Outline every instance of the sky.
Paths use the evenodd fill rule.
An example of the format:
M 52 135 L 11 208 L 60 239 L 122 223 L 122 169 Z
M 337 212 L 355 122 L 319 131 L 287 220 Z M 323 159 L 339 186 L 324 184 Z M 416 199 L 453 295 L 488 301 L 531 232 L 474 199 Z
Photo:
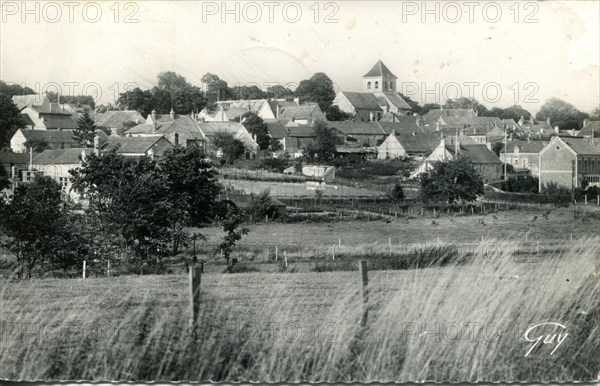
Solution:
M 392 1 L 293 2 L 273 1 L 242 2 L 158 1 L 128 2 L 59 1 L 41 2 L 1 1 L 0 80 L 24 84 L 39 92 L 60 90 L 61 94 L 91 94 L 101 103 L 113 103 L 120 93 L 135 86 L 145 89 L 155 86 L 159 72 L 173 71 L 185 76 L 190 83 L 201 86 L 201 77 L 208 72 L 218 75 L 230 85 L 256 83 L 264 89 L 272 83 L 292 87 L 317 72 L 324 72 L 333 80 L 336 90 L 361 91 L 363 76 L 380 58 L 397 77 L 397 89 L 420 103 L 442 101 L 449 97 L 472 96 L 488 107 L 518 104 L 535 113 L 548 98 L 558 97 L 589 113 L 600 104 L 600 1 L 458 1 L 454 2 Z

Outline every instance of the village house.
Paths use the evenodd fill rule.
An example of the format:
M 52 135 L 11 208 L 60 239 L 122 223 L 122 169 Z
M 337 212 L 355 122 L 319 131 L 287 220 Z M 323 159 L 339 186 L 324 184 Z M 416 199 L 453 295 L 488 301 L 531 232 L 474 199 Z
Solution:
M 181 146 L 186 147 L 195 144 L 202 148 L 205 148 L 206 137 L 192 113 L 189 115 L 183 115 L 175 114 L 172 109 L 170 114 L 158 114 L 153 110 L 144 123 L 134 126 L 126 132 L 126 136 L 138 137 L 163 136 L 174 146 Z
M 577 188 L 583 186 L 584 181 L 590 185 L 600 186 L 600 152 L 588 139 L 582 138 L 578 138 L 554 137 L 539 153 L 539 189 L 540 193 L 547 184 L 552 183 L 569 188 Z
M 344 121 L 336 121 L 327 123 L 329 127 L 338 131 L 344 136 L 345 143 L 354 143 L 366 146 L 374 147 L 381 143 L 386 136 L 386 133 L 378 122 L 366 122 Z
M 231 134 L 235 138 L 239 140 L 244 144 L 246 151 L 244 155 L 244 159 L 255 159 L 258 153 L 259 147 L 252 135 L 248 131 L 244 126 L 244 125 L 238 122 L 199 122 L 197 125 L 206 141 L 205 149 L 208 154 L 213 154 L 220 157 L 220 152 L 212 147 L 212 138 L 218 133 L 222 132 Z
M 443 118 L 440 124 L 443 125 L 445 119 L 459 118 L 463 120 L 457 120 L 453 121 L 456 126 L 463 127 L 464 124 L 468 123 L 471 118 L 477 117 L 478 113 L 473 109 L 446 109 L 442 108 L 429 110 L 423 117 L 424 125 L 433 129 L 436 127 L 441 118 Z
M 410 178 L 415 178 L 431 169 L 436 162 L 455 159 L 459 156 L 466 157 L 474 168 L 483 178 L 485 183 L 487 183 L 500 180 L 503 172 L 503 164 L 496 154 L 489 149 L 486 145 L 478 144 L 465 144 L 457 142 L 449 145 L 443 137 L 437 146 L 433 151 L 411 174 Z
M 40 144 L 45 143 L 48 149 L 64 149 L 78 147 L 79 145 L 77 141 L 73 138 L 73 130 L 38 130 L 18 129 L 13 135 L 10 140 L 10 147 L 12 151 L 17 153 L 28 152 L 27 144 L 28 145 Z
M 107 111 L 102 114 L 97 114 L 94 118 L 97 129 L 109 130 L 112 135 L 118 135 L 118 131 L 129 128 L 126 124 L 133 126 L 140 124 L 146 123 L 146 121 L 141 114 L 134 110 L 117 110 L 113 111 Z
M 385 113 L 394 113 L 400 115 L 411 115 L 412 109 L 400 95 L 397 91 L 396 84 L 397 78 L 380 59 L 372 68 L 371 70 L 362 77 L 363 88 L 362 92 L 353 92 L 339 91 L 333 101 L 333 105 L 339 106 L 340 110 L 353 115 L 355 119 L 363 122 L 378 121 Z
M 54 130 L 73 129 L 77 127 L 77 119 L 72 118 L 72 114 L 57 103 L 52 103 L 47 96 L 36 95 L 15 95 L 12 99 L 20 112 L 28 117 L 26 121 L 29 127 L 33 123 L 31 129 L 40 130 Z
M 582 129 L 577 133 L 577 137 L 585 138 L 591 141 L 591 142 L 596 148 L 600 148 L 600 121 L 596 120 L 597 121 L 590 121 L 584 120 Z
M 101 153 L 113 151 L 125 157 L 141 157 L 146 156 L 156 160 L 162 158 L 165 152 L 173 147 L 171 143 L 163 136 L 135 137 L 126 137 L 110 136 L 100 145 Z
M 529 121 L 525 121 L 523 116 L 521 116 L 518 125 L 522 134 L 522 136 L 531 140 L 549 140 L 553 137 L 559 135 L 559 130 L 558 126 L 554 127 L 551 126 L 549 117 L 546 121 L 537 122 L 533 116 L 531 116 Z
M 502 150 L 499 157 L 503 163 L 512 165 L 514 171 L 517 172 L 529 171 L 532 175 L 537 176 L 539 175 L 539 156 L 540 152 L 548 143 L 548 141 L 532 141 L 514 140 L 508 142 L 505 149 Z
M 440 139 L 435 135 L 419 132 L 405 133 L 407 132 L 397 132 L 393 130 L 378 148 L 377 159 L 394 159 L 399 158 L 404 159 L 408 157 L 419 159 L 423 159 L 431 154 L 438 144 Z
M 31 171 L 23 171 L 23 182 L 30 182 L 37 173 L 45 176 L 49 176 L 58 182 L 66 193 L 73 199 L 77 200 L 79 196 L 70 189 L 72 188 L 70 170 L 80 167 L 87 156 L 91 155 L 94 150 L 90 148 L 69 148 L 71 149 L 46 150 L 33 157 Z
M 7 176 L 12 180 L 19 179 L 22 175 L 22 171 L 28 170 L 28 167 L 32 154 L 20 153 L 16 153 L 5 151 L 0 151 L 0 167 L 3 167 L 5 171 Z

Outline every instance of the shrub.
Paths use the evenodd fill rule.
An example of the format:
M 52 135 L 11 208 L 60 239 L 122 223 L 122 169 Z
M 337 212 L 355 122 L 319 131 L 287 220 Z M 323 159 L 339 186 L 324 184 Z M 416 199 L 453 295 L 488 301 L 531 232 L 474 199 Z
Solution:
M 267 158 L 262 160 L 260 164 L 261 168 L 274 172 L 282 173 L 286 168 L 290 166 L 289 161 L 283 157 L 277 158 Z
M 239 273 L 256 272 L 260 272 L 260 270 L 254 266 L 249 265 L 245 263 L 235 263 L 237 264 L 230 265 L 222 272 L 225 273 L 232 273 L 230 274 Z
M 247 209 L 247 214 L 252 216 L 253 218 L 258 219 L 265 218 L 263 217 L 267 216 L 274 219 L 279 217 L 279 212 L 272 198 L 268 189 L 257 195 L 253 194 L 250 195 L 250 201 L 249 206 Z
M 398 203 L 404 201 L 405 197 L 405 195 L 402 187 L 399 183 L 395 183 L 391 190 L 388 192 L 388 196 L 393 203 Z

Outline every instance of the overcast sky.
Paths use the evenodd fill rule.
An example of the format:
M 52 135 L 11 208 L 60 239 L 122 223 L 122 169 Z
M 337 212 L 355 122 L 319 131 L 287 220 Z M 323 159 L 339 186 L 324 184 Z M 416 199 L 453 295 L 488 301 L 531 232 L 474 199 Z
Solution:
M 30 13 L 25 13 L 21 2 L 2 1 L 1 34 L 1 80 L 23 83 L 39 91 L 53 88 L 47 84 L 55 81 L 67 95 L 70 81 L 79 83 L 73 88 L 78 95 L 86 84 L 88 93 L 95 94 L 95 83 L 101 87 L 100 103 L 113 102 L 115 94 L 131 82 L 144 89 L 154 86 L 159 71 L 175 71 L 199 87 L 202 75 L 211 71 L 230 84 L 256 82 L 263 86 L 274 82 L 292 86 L 316 72 L 325 72 L 341 90 L 360 91 L 362 77 L 380 58 L 398 78 L 398 89 L 420 102 L 433 102 L 448 97 L 471 95 L 486 105 L 505 107 L 516 103 L 535 113 L 549 96 L 561 98 L 588 112 L 600 104 L 600 1 L 496 2 L 425 2 L 429 14 L 424 13 L 423 2 L 363 1 L 325 2 L 283 2 L 225 3 L 231 13 L 225 13 L 221 2 L 168 1 L 120 2 L 116 8 L 113 2 L 74 2 L 26 3 Z

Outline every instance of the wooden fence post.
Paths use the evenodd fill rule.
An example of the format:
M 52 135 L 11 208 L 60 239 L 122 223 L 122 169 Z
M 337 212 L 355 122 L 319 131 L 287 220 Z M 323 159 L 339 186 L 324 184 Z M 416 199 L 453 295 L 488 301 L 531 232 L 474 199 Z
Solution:
M 279 260 L 278 259 L 278 247 L 276 244 L 275 249 L 275 261 Z
M 288 265 L 287 253 L 285 250 L 284 252 L 284 255 L 285 267 L 287 271 Z
M 389 249 L 389 253 L 391 257 L 392 255 L 392 245 L 391 236 L 388 241 Z
M 83 263 L 83 276 L 82 276 L 84 280 L 86 277 L 86 260 L 84 260 Z
M 368 274 L 366 262 L 365 260 L 361 260 L 358 262 L 359 266 L 359 271 L 361 278 L 361 284 L 362 310 L 361 327 L 365 327 L 367 322 L 368 316 Z
M 107 264 L 107 275 L 109 278 L 111 274 L 110 271 L 110 261 L 108 261 Z
M 200 307 L 200 295 L 201 273 L 201 268 L 196 266 L 192 266 L 189 270 L 189 293 L 190 297 L 189 312 L 189 328 L 193 327 L 196 323 L 198 318 Z
M 332 259 L 335 260 L 335 245 L 336 244 L 332 245 Z

